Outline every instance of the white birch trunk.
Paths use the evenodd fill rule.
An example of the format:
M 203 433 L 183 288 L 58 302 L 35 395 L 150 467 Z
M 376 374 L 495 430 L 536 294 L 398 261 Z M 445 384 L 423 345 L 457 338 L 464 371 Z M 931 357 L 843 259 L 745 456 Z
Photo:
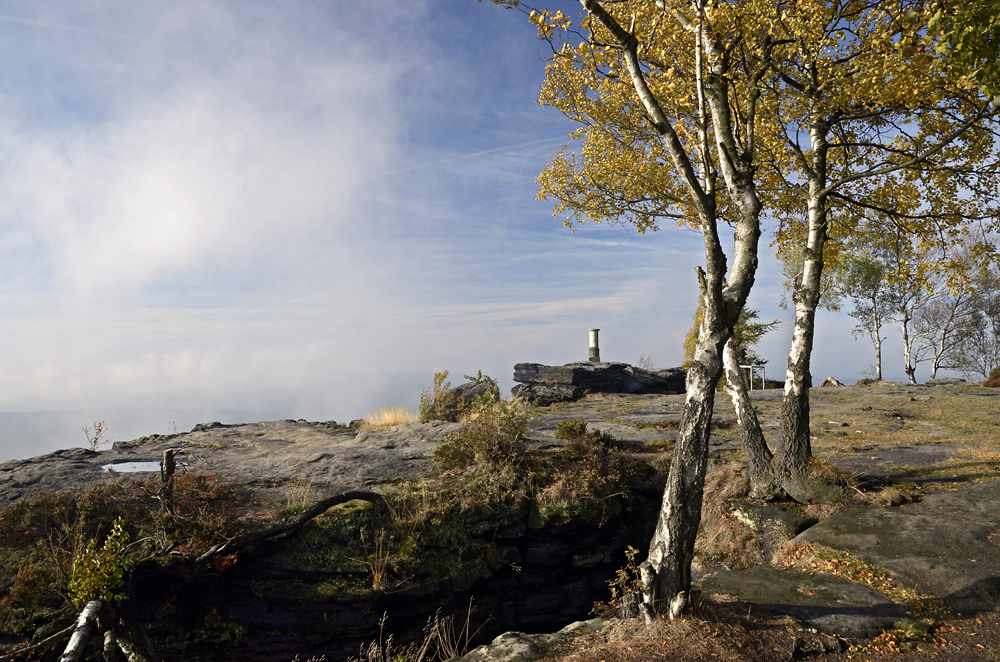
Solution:
M 101 600 L 94 600 L 87 603 L 79 615 L 75 625 L 75 629 L 59 662 L 78 662 L 88 642 L 91 631 L 96 623 L 97 617 L 102 605 Z
M 882 323 L 880 315 L 877 308 L 877 302 L 873 296 L 872 305 L 872 339 L 875 350 L 876 357 L 875 370 L 875 377 L 877 381 L 882 381 L 883 377 L 882 368 L 882 347 L 884 339 L 880 336 Z
M 779 485 L 795 500 L 809 502 L 829 499 L 831 495 L 828 486 L 822 486 L 813 478 L 810 466 L 812 456 L 810 435 L 809 390 L 811 386 L 810 362 L 814 336 L 816 310 L 819 302 L 823 264 L 823 252 L 827 235 L 827 200 L 824 192 L 827 176 L 827 128 L 823 120 L 815 118 L 809 128 L 812 152 L 810 177 L 807 190 L 807 244 L 805 248 L 802 275 L 796 280 L 792 298 L 795 308 L 795 324 L 787 363 L 785 384 L 780 421 L 781 436 L 775 453 L 775 475 Z
M 696 213 L 705 242 L 706 268 L 700 279 L 705 311 L 694 358 L 687 380 L 687 397 L 658 521 L 647 560 L 642 564 L 644 611 L 648 619 L 666 603 L 671 617 L 676 617 L 688 602 L 694 544 L 698 531 L 716 385 L 722 370 L 722 353 L 751 288 L 757 264 L 760 206 L 753 182 L 752 137 L 739 146 L 732 123 L 732 107 L 725 78 L 727 62 L 716 33 L 710 29 L 702 0 L 696 0 L 694 8 L 702 19 L 694 23 L 682 13 L 665 7 L 667 17 L 697 35 L 699 64 L 703 47 L 709 55 L 704 80 L 699 66 L 699 108 L 707 104 L 718 153 L 718 164 L 712 163 L 706 134 L 701 142 L 700 178 L 672 123 L 648 85 L 637 53 L 638 41 L 596 0 L 579 0 L 592 19 L 601 24 L 621 48 L 626 70 L 646 115 L 659 134 L 677 172 L 690 194 L 689 207 Z M 733 213 L 737 227 L 733 270 L 726 282 L 727 264 L 718 236 L 715 187 L 716 164 L 734 203 Z M 753 117 L 756 95 L 751 91 L 747 100 L 747 115 Z
M 726 390 L 732 400 L 741 436 L 741 440 L 747 457 L 750 486 L 750 495 L 754 498 L 768 500 L 777 496 L 780 491 L 775 480 L 772 455 L 767 445 L 740 369 L 737 357 L 735 340 L 731 337 L 724 348 L 723 360 L 726 376 Z

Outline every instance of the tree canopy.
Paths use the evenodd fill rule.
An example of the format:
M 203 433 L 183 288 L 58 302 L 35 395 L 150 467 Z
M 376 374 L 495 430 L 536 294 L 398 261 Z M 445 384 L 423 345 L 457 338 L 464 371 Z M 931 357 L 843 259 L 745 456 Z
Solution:
M 924 0 L 581 0 L 579 17 L 548 9 L 531 9 L 516 0 L 492 0 L 524 10 L 553 51 L 539 101 L 562 111 L 576 126 L 568 143 L 539 176 L 539 196 L 554 200 L 554 213 L 569 225 L 584 221 L 628 223 L 642 233 L 668 221 L 700 231 L 705 243 L 705 265 L 697 269 L 703 316 L 688 377 L 688 393 L 660 519 L 649 556 L 655 600 L 683 605 L 690 583 L 690 553 L 699 518 L 714 388 L 722 372 L 723 348 L 728 346 L 755 277 L 762 219 L 773 219 L 779 250 L 801 254 L 792 299 L 796 309 L 775 471 L 782 488 L 803 501 L 822 497 L 817 481 L 811 480 L 808 414 L 809 360 L 828 238 L 849 235 L 863 214 L 915 233 L 917 246 L 959 241 L 969 220 L 994 223 L 998 188 L 990 101 L 971 75 L 954 75 L 959 59 L 936 48 L 949 23 L 931 29 L 936 10 Z M 734 227 L 732 245 L 722 239 L 720 223 Z

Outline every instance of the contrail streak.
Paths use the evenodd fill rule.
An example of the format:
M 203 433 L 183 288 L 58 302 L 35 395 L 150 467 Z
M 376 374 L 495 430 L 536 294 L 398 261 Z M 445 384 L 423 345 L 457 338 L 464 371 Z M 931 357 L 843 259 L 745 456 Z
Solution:
M 109 38 L 127 41 L 137 41 L 137 39 L 119 34 L 109 33 L 88 28 L 70 25 L 52 23 L 2 14 L 0 14 L 0 21 L 20 24 L 43 29 L 70 32 L 76 32 Z
M 501 152 L 518 148 L 570 140 L 564 135 L 558 137 L 548 138 L 530 141 L 497 147 L 470 153 L 462 154 L 427 163 L 419 164 L 382 173 L 381 176 L 387 176 L 422 169 L 431 168 L 439 165 Z

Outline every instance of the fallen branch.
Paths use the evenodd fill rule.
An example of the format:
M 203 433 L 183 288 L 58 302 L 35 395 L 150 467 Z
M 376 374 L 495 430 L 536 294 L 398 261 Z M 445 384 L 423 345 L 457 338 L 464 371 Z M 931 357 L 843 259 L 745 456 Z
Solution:
M 55 633 L 36 643 L 10 651 L 0 656 L 0 662 L 11 662 L 29 653 L 51 647 L 71 633 L 76 627 L 75 623 Z
M 88 641 L 90 634 L 102 605 L 100 600 L 89 601 L 79 615 L 75 624 L 73 633 L 62 656 L 60 657 L 59 662 L 77 662 L 80 658 Z
M 384 503 L 384 498 L 381 494 L 365 491 L 352 491 L 321 500 L 293 518 L 284 520 L 265 530 L 250 532 L 214 546 L 196 558 L 198 562 L 206 562 L 214 557 L 231 554 L 257 542 L 285 537 L 297 530 L 316 517 L 324 513 L 331 507 L 354 500 L 363 500 L 374 503 Z

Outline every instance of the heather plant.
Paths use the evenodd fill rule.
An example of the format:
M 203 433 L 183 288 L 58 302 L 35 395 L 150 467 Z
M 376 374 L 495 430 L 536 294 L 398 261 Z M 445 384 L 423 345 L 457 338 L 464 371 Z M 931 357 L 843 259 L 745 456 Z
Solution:
M 454 488 L 458 495 L 458 501 L 464 509 L 492 511 L 509 507 L 512 502 L 523 502 L 527 497 L 528 486 L 525 481 L 525 467 L 526 449 L 523 438 L 526 427 L 526 417 L 523 409 L 518 403 L 499 400 L 495 402 L 480 405 L 467 416 L 458 432 L 449 436 L 435 451 L 435 458 L 443 470 L 452 475 Z
M 987 379 L 983 383 L 983 387 L 989 387 L 993 388 L 1000 387 L 1000 366 L 999 366 L 992 369 L 989 374 Z
M 0 512 L 0 603 L 11 608 L 0 608 L 0 628 L 9 632 L 30 632 L 41 626 L 60 610 L 96 598 L 110 600 L 121 596 L 134 562 L 155 554 L 157 550 L 172 550 L 174 554 L 194 555 L 245 530 L 250 500 L 234 483 L 224 483 L 206 474 L 193 472 L 175 476 L 169 493 L 163 491 L 160 480 L 119 479 L 79 489 L 33 495 L 18 501 Z M 109 532 L 108 521 L 115 523 Z
M 526 427 L 526 418 L 522 407 L 517 403 L 498 400 L 491 403 L 481 404 L 468 415 L 459 432 L 450 436 L 435 452 L 435 457 L 444 469 L 460 469 L 473 465 L 492 471 L 518 467 L 523 460 L 525 452 L 523 437 Z
M 652 468 L 629 455 L 630 445 L 617 439 L 605 431 L 589 430 L 585 421 L 568 419 L 557 426 L 556 437 L 566 442 L 561 452 L 551 459 L 546 475 L 539 477 L 539 485 L 535 495 L 541 513 L 547 516 L 567 517 L 581 515 L 601 522 L 620 511 L 631 492 L 639 486 L 648 484 Z

